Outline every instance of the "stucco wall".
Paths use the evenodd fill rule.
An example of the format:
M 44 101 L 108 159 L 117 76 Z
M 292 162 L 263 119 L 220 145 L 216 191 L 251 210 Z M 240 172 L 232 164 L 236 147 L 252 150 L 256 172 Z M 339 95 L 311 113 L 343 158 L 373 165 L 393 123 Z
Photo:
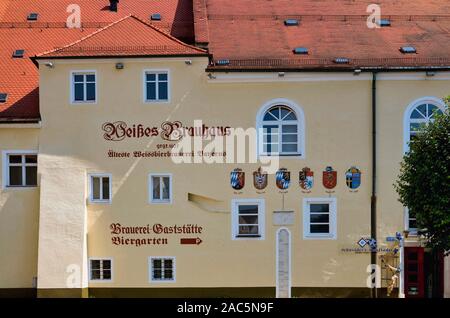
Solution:
M 31 288 L 33 285 L 33 278 L 37 276 L 37 258 L 39 207 L 39 187 L 35 188 L 17 189 L 5 189 L 3 182 L 3 151 L 16 150 L 38 150 L 39 138 L 39 129 L 4 128 L 0 128 L 0 152 L 2 156 L 0 174 L 0 280 L 0 288 Z

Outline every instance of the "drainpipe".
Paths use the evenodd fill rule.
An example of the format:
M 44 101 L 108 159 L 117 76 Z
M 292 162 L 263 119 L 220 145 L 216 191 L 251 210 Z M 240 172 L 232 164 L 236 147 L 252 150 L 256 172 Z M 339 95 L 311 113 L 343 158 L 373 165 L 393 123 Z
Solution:
M 377 174 L 376 165 L 377 154 L 376 139 L 376 88 L 377 73 L 373 71 L 372 76 L 372 184 L 371 207 L 371 238 L 377 241 L 377 214 L 376 210 L 377 206 L 376 178 Z M 377 282 L 379 281 L 379 277 L 377 277 L 377 271 L 376 269 L 374 275 L 375 281 L 374 287 L 372 287 L 371 294 L 372 298 L 377 298 Z M 377 264 L 377 249 L 371 249 L 371 264 Z

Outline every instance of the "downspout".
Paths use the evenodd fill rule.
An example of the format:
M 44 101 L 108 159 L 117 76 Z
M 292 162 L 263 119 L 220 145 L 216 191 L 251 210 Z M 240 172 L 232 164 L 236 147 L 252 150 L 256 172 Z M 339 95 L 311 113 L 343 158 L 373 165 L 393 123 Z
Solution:
M 376 83 L 377 77 L 377 73 L 373 71 L 372 76 L 372 183 L 371 206 L 371 238 L 377 241 L 377 196 L 376 187 L 377 167 L 376 163 L 377 155 L 377 148 L 376 144 L 377 140 L 376 135 L 376 96 L 377 88 Z M 377 298 L 377 283 L 380 279 L 377 275 L 378 270 L 374 269 L 374 276 L 375 282 L 372 286 L 371 294 L 372 298 Z M 377 265 L 377 248 L 371 250 L 371 265 Z

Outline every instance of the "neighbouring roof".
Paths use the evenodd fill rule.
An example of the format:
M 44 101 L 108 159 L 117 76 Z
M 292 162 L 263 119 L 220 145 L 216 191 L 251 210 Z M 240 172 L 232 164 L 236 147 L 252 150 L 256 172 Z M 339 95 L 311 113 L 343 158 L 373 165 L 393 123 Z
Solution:
M 125 56 L 129 57 L 136 56 L 191 56 L 200 55 L 204 56 L 209 55 L 205 50 L 186 44 L 140 19 L 134 16 L 129 15 L 98 30 L 72 43 L 56 49 L 36 55 L 36 58 L 63 58 Z
M 399 67 L 450 66 L 450 1 L 408 0 L 381 0 L 376 2 L 381 6 L 382 17 L 391 20 L 391 26 L 373 29 L 367 28 L 367 7 L 373 0 L 350 1 L 344 0 L 277 0 L 271 1 L 249 0 L 230 3 L 226 0 L 194 0 L 194 23 L 203 31 L 195 42 L 207 42 L 214 61 L 209 70 L 250 70 L 277 69 L 312 70 L 345 69 L 360 67 L 376 68 Z M 400 46 L 414 46 L 417 50 L 417 54 L 403 54 L 400 50 Z M 297 55 L 292 51 L 297 47 L 304 47 L 308 49 L 308 55 Z M 285 19 L 299 19 L 299 26 L 285 26 Z M 341 57 L 349 58 L 349 64 L 337 64 L 334 60 Z M 195 13 L 206 9 L 207 23 L 202 20 L 203 15 Z M 218 60 L 229 60 L 228 65 L 215 65 Z

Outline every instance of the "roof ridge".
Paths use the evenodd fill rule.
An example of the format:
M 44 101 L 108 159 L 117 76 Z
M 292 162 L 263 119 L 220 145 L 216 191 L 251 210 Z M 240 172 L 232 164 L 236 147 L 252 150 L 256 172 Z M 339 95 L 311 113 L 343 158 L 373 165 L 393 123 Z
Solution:
M 194 46 L 192 46 L 183 42 L 169 34 L 165 32 L 151 24 L 150 24 L 136 16 L 132 14 L 129 14 L 111 23 L 106 26 L 95 31 L 91 33 L 86 36 L 79 39 L 62 47 L 57 48 L 35 55 L 35 57 L 41 57 L 51 53 L 59 52 L 60 51 L 71 47 L 86 40 L 87 39 L 92 37 L 105 30 L 122 22 L 127 19 L 132 18 L 149 27 L 159 33 L 165 36 L 181 45 L 198 51 L 202 53 L 207 53 L 207 51 Z
M 50 50 L 39 54 L 35 55 L 36 57 L 40 57 L 47 54 L 57 52 L 61 50 L 66 49 L 87 39 L 117 24 L 132 16 L 131 14 L 130 14 L 123 17 L 118 20 L 111 23 L 106 26 L 95 31 L 91 33 L 86 36 L 79 39 L 78 40 L 61 47 Z

